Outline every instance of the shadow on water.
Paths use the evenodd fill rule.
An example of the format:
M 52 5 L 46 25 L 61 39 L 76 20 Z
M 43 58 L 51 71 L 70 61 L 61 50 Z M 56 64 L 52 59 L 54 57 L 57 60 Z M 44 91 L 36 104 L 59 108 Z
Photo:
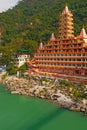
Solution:
M 54 110 L 50 112 L 44 117 L 40 117 L 37 121 L 36 120 L 34 124 L 32 121 L 33 124 L 26 129 L 29 130 L 38 130 L 45 125 L 58 116 L 63 112 L 65 111 L 60 109 L 61 108 L 55 108 L 57 109 L 52 109 Z

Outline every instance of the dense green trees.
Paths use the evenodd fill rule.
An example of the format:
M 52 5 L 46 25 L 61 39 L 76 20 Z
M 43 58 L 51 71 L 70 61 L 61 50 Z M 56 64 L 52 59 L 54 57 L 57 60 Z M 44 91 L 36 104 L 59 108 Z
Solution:
M 3 62 L 8 62 L 11 60 L 11 56 L 15 54 L 18 48 L 19 49 L 29 49 L 30 54 L 32 55 L 35 50 L 37 49 L 38 45 L 39 42 L 42 41 L 45 43 L 47 42 L 52 32 L 53 32 L 57 35 L 58 26 L 59 14 L 64 8 L 66 3 L 67 2 L 70 9 L 73 13 L 75 17 L 75 33 L 76 35 L 79 34 L 82 27 L 84 23 L 84 25 L 87 31 L 87 0 L 72 0 L 74 1 L 66 0 L 68 1 L 64 0 L 21 0 L 18 5 L 12 9 L 10 9 L 6 12 L 1 13 L 0 16 L 0 33 L 1 31 L 0 40 L 0 52 L 4 52 L 3 58 L 1 59 L 0 60 Z
M 7 65 L 6 71 L 7 71 L 9 75 L 13 75 L 18 73 L 16 72 L 19 71 L 22 77 L 22 73 L 23 75 L 25 73 L 27 68 L 27 64 L 26 63 L 19 67 L 18 69 L 17 65 L 16 67 L 14 63 L 11 63 Z
M 21 67 L 17 70 L 21 72 L 22 75 L 25 71 L 26 72 L 27 67 L 26 62 L 24 65 L 20 66 Z
M 9 75 L 13 75 L 17 73 L 18 68 L 12 63 L 11 62 L 8 66 L 7 64 L 7 69 L 6 69 Z
M 9 43 L 15 40 L 15 42 L 18 42 L 17 40 L 20 39 L 19 42 L 21 40 L 22 44 L 24 39 L 25 40 L 26 37 L 31 40 L 37 41 L 38 42 L 41 40 L 47 41 L 48 40 L 51 33 L 54 32 L 57 36 L 57 28 L 58 24 L 59 14 L 64 8 L 66 3 L 66 0 L 34 0 L 36 1 L 28 0 L 22 0 L 18 5 L 11 10 L 10 8 L 7 12 L 5 12 L 0 14 L 0 29 L 2 33 L 3 37 L 2 42 L 0 43 L 4 44 Z M 83 24 L 84 24 L 87 30 L 87 1 L 85 0 L 72 0 L 74 1 L 67 0 L 68 5 L 70 9 L 74 13 L 75 19 L 75 31 L 77 35 L 80 31 Z M 47 34 L 49 34 L 48 36 L 47 38 Z

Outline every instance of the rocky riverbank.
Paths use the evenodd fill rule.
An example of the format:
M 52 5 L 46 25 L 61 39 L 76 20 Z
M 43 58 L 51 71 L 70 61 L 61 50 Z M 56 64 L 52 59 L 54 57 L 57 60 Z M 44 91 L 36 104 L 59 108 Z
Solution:
M 10 90 L 12 94 L 19 94 L 24 95 L 37 97 L 50 100 L 53 102 L 54 102 L 61 106 L 70 110 L 76 111 L 80 111 L 84 112 L 85 116 L 87 113 L 87 101 L 86 99 L 78 100 L 74 99 L 72 92 L 72 87 L 67 88 L 66 86 L 61 87 L 61 85 L 60 81 L 54 78 L 48 78 L 36 76 L 30 76 L 26 78 L 19 78 L 12 76 L 10 76 L 2 80 L 1 78 L 1 82 L 3 85 L 4 83 L 6 87 Z

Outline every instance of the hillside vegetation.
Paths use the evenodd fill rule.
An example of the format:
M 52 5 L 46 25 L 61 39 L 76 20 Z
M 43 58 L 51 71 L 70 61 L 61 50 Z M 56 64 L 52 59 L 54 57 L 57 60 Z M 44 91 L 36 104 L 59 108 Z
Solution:
M 9 62 L 11 58 L 9 55 L 10 54 L 15 54 L 16 50 L 23 48 L 24 49 L 28 49 L 31 55 L 36 50 L 40 41 L 42 41 L 45 43 L 47 42 L 52 32 L 54 32 L 57 38 L 59 14 L 64 8 L 67 2 L 68 5 L 70 10 L 72 11 L 74 15 L 75 27 L 75 33 L 76 35 L 79 34 L 82 27 L 84 23 L 84 25 L 87 31 L 87 0 L 71 0 L 73 1 L 67 0 L 68 1 L 64 0 L 21 0 L 23 1 L 19 2 L 17 6 L 16 6 L 12 9 L 10 9 L 6 12 L 4 12 L 0 14 L 0 29 L 1 33 L 0 37 L 1 37 L 0 43 L 1 47 L 0 46 L 0 51 L 4 52 L 4 58 L 0 60 L 2 61 L 0 62 L 5 61 L 5 57 L 7 56 L 7 58 L 6 58 L 8 61 Z

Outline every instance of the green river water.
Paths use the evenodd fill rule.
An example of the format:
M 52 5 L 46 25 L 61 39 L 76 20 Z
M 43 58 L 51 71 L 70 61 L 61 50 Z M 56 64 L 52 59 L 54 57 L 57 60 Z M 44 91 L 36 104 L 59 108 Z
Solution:
M 12 95 L 7 91 L 3 91 L 5 90 L 0 84 L 0 130 L 87 130 L 87 117 L 82 116 L 82 113 L 78 113 L 69 111 L 64 109 L 58 108 L 59 107 L 51 103 L 44 100 L 22 96 L 16 95 Z

